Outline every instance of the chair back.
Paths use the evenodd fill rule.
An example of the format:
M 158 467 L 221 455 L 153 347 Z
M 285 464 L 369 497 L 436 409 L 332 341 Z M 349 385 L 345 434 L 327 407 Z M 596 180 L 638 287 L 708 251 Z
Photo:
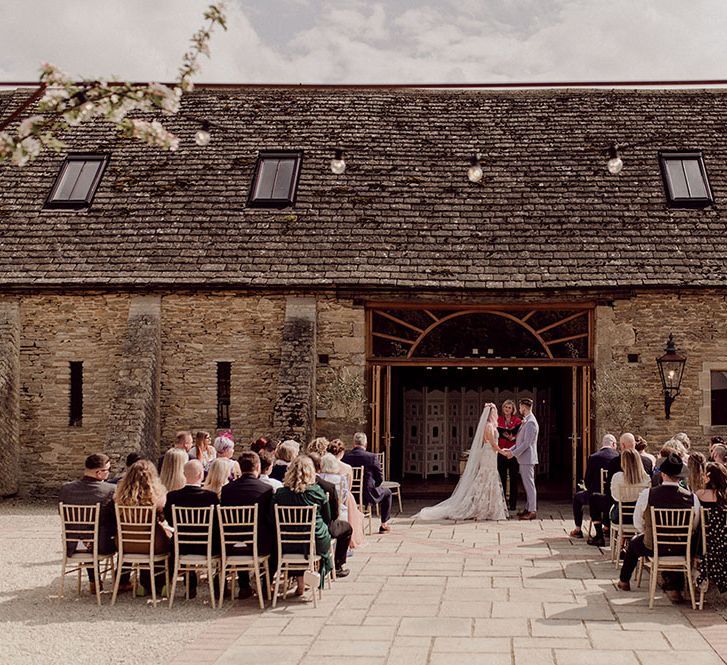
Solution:
M 651 507 L 653 541 L 654 545 L 653 549 L 655 557 L 669 555 L 675 550 L 679 553 L 685 553 L 688 558 L 690 557 L 690 547 L 694 515 L 692 508 L 680 509 L 667 509 Z
M 87 505 L 65 504 L 61 502 L 58 507 L 61 515 L 63 550 L 70 555 L 80 547 L 96 556 L 98 552 L 98 535 L 100 515 L 100 504 Z
M 608 475 L 608 469 L 600 469 L 600 493 L 603 494 L 605 493 L 606 486 Z
M 117 544 L 120 555 L 125 552 L 140 553 L 148 553 L 150 557 L 154 556 L 156 521 L 157 510 L 155 506 L 121 506 L 117 504 L 115 507 L 117 523 L 118 542 Z
M 353 494 L 356 502 L 360 509 L 363 509 L 363 494 L 364 476 L 365 470 L 363 466 L 353 466 L 352 469 L 353 473 L 351 491 Z
M 278 560 L 282 561 L 285 548 L 291 551 L 302 554 L 311 560 L 311 565 L 316 552 L 315 541 L 316 513 L 318 506 L 285 506 L 275 505 L 275 513 L 278 549 Z
M 217 506 L 220 532 L 221 550 L 223 558 L 230 553 L 235 548 L 248 549 L 256 559 L 258 555 L 257 542 L 258 520 L 258 504 L 246 506 Z
M 388 476 L 386 466 L 386 452 L 379 452 L 375 453 L 377 457 L 382 470 L 383 481 L 386 481 Z
M 191 551 L 200 551 L 205 548 L 208 558 L 212 553 L 212 539 L 214 520 L 214 506 L 200 507 L 184 507 L 173 505 L 172 510 L 172 517 L 173 521 L 175 554 L 177 558 Z
M 619 526 L 628 525 L 633 525 L 633 518 L 637 501 L 618 501 Z

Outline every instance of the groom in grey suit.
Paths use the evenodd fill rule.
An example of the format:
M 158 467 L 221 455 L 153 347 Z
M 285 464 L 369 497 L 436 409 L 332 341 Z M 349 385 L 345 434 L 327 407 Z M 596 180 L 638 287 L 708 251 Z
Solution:
M 538 463 L 537 448 L 539 429 L 538 423 L 532 412 L 533 402 L 527 398 L 519 400 L 519 410 L 523 418 L 523 422 L 518 432 L 515 445 L 509 449 L 500 452 L 508 458 L 514 457 L 518 460 L 521 477 L 526 494 L 526 505 L 525 510 L 518 514 L 519 520 L 532 520 L 537 518 L 537 494 L 535 484 L 535 467 Z

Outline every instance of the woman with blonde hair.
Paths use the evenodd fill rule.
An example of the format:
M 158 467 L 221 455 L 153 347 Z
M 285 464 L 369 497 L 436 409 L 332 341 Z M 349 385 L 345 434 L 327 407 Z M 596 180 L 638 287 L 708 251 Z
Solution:
M 273 496 L 273 504 L 284 506 L 316 506 L 316 517 L 315 534 L 316 554 L 321 557 L 321 565 L 320 572 L 322 585 L 326 574 L 333 569 L 333 562 L 330 557 L 331 539 L 328 525 L 331 521 L 331 514 L 327 493 L 316 483 L 316 471 L 312 460 L 304 455 L 300 455 L 290 463 L 285 474 L 282 488 L 278 489 Z M 298 587 L 295 595 L 302 595 L 305 590 L 304 580 L 302 573 L 297 579 Z
M 283 482 L 283 480 L 289 465 L 299 454 L 300 446 L 295 440 L 286 440 L 277 447 L 275 453 L 276 460 L 269 475 L 273 479 Z
M 210 464 L 207 476 L 203 485 L 203 489 L 215 492 L 220 499 L 222 487 L 228 483 L 232 468 L 232 460 L 225 458 L 216 459 Z
M 166 501 L 167 490 L 161 481 L 153 463 L 147 460 L 140 460 L 131 465 L 125 475 L 119 482 L 114 497 L 114 502 L 120 506 L 150 506 L 155 508 L 156 518 L 156 525 L 154 539 L 155 553 L 160 554 L 169 552 L 171 548 L 171 530 L 164 520 L 164 509 Z M 137 595 L 146 595 L 146 589 L 150 589 L 150 575 L 148 571 L 142 571 L 140 577 L 140 584 L 137 589 Z M 130 542 L 124 545 L 124 550 L 129 553 L 142 554 L 148 554 L 148 548 L 141 543 Z M 160 588 L 164 578 L 164 571 L 155 573 L 156 588 Z M 186 452 L 178 450 L 186 457 Z
M 619 524 L 618 502 L 627 503 L 635 503 L 642 491 L 650 486 L 650 479 L 644 468 L 640 455 L 635 449 L 625 449 L 621 455 L 621 464 L 622 470 L 614 474 L 611 483 L 611 496 L 615 502 L 611 509 L 610 517 L 613 524 Z
M 195 445 L 190 452 L 190 456 L 196 459 L 202 463 L 205 472 L 207 472 L 211 463 L 217 458 L 217 452 L 212 444 L 211 435 L 205 431 L 197 431 L 195 435 Z
M 705 485 L 705 476 L 706 458 L 701 452 L 695 451 L 690 453 L 687 461 L 688 471 L 688 478 L 687 482 L 689 490 L 694 493 L 704 489 Z
M 349 545 L 353 549 L 360 547 L 365 543 L 364 520 L 364 515 L 359 509 L 358 504 L 353 492 L 349 491 L 346 498 L 346 504 L 348 517 L 347 520 L 351 525 L 353 529 L 351 540 Z M 339 469 L 334 472 L 341 475 L 346 479 L 347 487 L 350 489 L 353 485 L 353 469 L 350 465 L 342 461 L 345 451 L 345 446 L 340 439 L 335 439 L 329 442 L 327 455 L 323 455 L 322 463 L 329 453 L 338 463 Z M 332 467 L 332 463 L 329 461 L 327 463 Z
M 306 453 L 315 453 L 322 457 L 328 452 L 329 442 L 328 438 L 322 437 L 318 437 L 309 442 L 306 448 Z
M 217 452 L 217 459 L 226 459 L 230 462 L 229 478 L 228 476 L 229 481 L 235 480 L 241 476 L 241 469 L 239 463 L 235 460 L 232 459 L 235 445 L 233 440 L 224 436 L 220 436 L 215 439 L 214 445 Z
M 160 480 L 168 492 L 175 491 L 184 487 L 186 483 L 183 471 L 184 466 L 189 459 L 188 454 L 184 450 L 177 448 L 171 448 L 165 452 L 162 464 L 160 475 Z

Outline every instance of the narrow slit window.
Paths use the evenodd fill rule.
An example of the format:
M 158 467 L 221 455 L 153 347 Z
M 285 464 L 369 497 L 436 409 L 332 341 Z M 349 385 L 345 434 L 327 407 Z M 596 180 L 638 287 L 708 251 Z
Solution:
M 675 207 L 693 208 L 706 207 L 713 204 L 714 200 L 708 179 L 702 153 L 698 151 L 687 151 L 683 152 L 660 152 L 660 162 L 668 206 Z
M 293 206 L 295 202 L 302 158 L 302 152 L 282 151 L 278 152 L 261 152 L 256 163 L 248 205 L 254 207 L 284 208 Z
M 217 428 L 230 428 L 230 405 L 231 383 L 231 362 L 217 362 Z
M 710 375 L 711 391 L 711 426 L 720 426 L 727 425 L 727 371 L 711 371 Z
M 79 427 L 82 425 L 83 411 L 83 362 L 79 361 L 72 361 L 70 364 L 70 393 L 69 416 L 69 425 Z
M 58 208 L 77 209 L 90 207 L 108 161 L 108 155 L 98 154 L 69 154 L 61 165 L 57 178 L 45 202 L 45 208 Z

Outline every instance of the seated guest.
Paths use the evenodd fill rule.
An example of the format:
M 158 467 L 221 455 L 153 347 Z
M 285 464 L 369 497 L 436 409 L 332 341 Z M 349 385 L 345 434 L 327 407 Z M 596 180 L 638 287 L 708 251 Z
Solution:
M 300 446 L 296 441 L 290 440 L 286 440 L 278 446 L 275 452 L 276 461 L 275 461 L 272 469 L 269 474 L 269 477 L 282 482 L 289 464 L 298 456 Z
M 278 490 L 273 497 L 273 505 L 288 506 L 316 506 L 315 546 L 316 552 L 321 558 L 320 572 L 322 586 L 326 574 L 332 570 L 333 564 L 330 557 L 331 537 L 327 525 L 331 520 L 330 507 L 327 494 L 317 482 L 314 465 L 309 457 L 301 455 L 293 460 L 288 467 L 284 479 L 284 487 Z M 298 588 L 295 595 L 303 595 L 305 588 L 304 578 L 301 570 L 300 576 L 296 576 Z
M 584 485 L 585 489 L 576 493 L 573 499 L 573 511 L 575 527 L 569 535 L 575 538 L 583 538 L 582 528 L 583 514 L 584 507 L 589 504 L 591 494 L 601 493 L 601 471 L 606 471 L 611 460 L 619 455 L 616 449 L 617 443 L 616 438 L 611 434 L 605 434 L 602 440 L 601 448 L 589 456 L 584 475 Z
M 222 487 L 226 485 L 229 481 L 230 474 L 232 469 L 232 460 L 225 458 L 214 459 L 210 465 L 208 472 L 203 484 L 203 489 L 213 492 L 220 498 Z
M 348 478 L 348 484 L 351 488 L 353 480 L 353 471 L 351 466 L 343 461 L 344 456 L 346 451 L 344 443 L 339 439 L 334 439 L 329 443 L 328 452 L 335 456 L 339 462 L 340 472 Z
M 97 453 L 87 456 L 84 465 L 84 473 L 81 478 L 64 484 L 59 492 L 59 501 L 65 504 L 88 505 L 100 504 L 98 540 L 98 554 L 109 554 L 115 552 L 116 519 L 113 499 L 116 486 L 107 481 L 111 464 L 108 456 L 102 453 Z M 87 568 L 91 593 L 96 594 L 95 579 L 91 568 Z M 67 547 L 67 555 L 73 554 L 77 547 L 78 542 L 68 542 Z M 128 591 L 128 579 L 125 586 Z
M 615 503 L 611 509 L 611 523 L 619 524 L 618 502 L 625 504 L 635 504 L 639 496 L 644 489 L 650 486 L 650 478 L 644 469 L 637 451 L 632 449 L 623 451 L 621 462 L 623 470 L 615 474 L 611 483 L 611 495 Z M 625 524 L 632 524 L 630 515 L 625 518 Z
M 694 512 L 694 529 L 699 524 L 700 506 L 697 496 L 679 486 L 679 475 L 682 469 L 682 461 L 679 455 L 673 453 L 661 462 L 662 483 L 658 486 L 643 490 L 637 501 L 634 516 L 634 525 L 640 534 L 631 539 L 626 550 L 618 584 L 618 588 L 625 591 L 630 591 L 630 579 L 641 556 L 653 556 L 653 538 L 650 508 L 691 508 Z M 664 582 L 663 588 L 670 600 L 681 603 L 684 583 L 684 574 L 665 570 L 662 574 Z M 672 546 L 658 553 L 663 556 L 684 554 L 683 548 Z
M 184 451 L 188 455 L 188 459 L 192 459 L 190 451 L 193 446 L 193 438 L 191 432 L 187 431 L 181 431 L 176 434 L 174 447 Z M 161 470 L 164 458 L 164 453 L 158 458 L 157 471 L 161 473 Z
M 721 443 L 717 443 L 711 446 L 710 454 L 712 461 L 718 463 L 723 464 L 727 464 L 727 446 Z
M 190 452 L 190 458 L 200 460 L 206 473 L 210 465 L 217 455 L 217 451 L 212 445 L 211 437 L 209 433 L 205 431 L 198 431 L 195 435 L 195 445 Z
M 127 455 L 125 462 L 125 467 L 124 471 L 113 479 L 108 481 L 109 483 L 117 484 L 124 476 L 128 470 L 129 467 L 142 458 L 137 452 L 132 452 Z
M 365 540 L 364 527 L 364 516 L 359 509 L 355 498 L 350 490 L 350 478 L 344 467 L 349 467 L 341 464 L 334 454 L 326 453 L 321 459 L 321 477 L 337 486 L 342 481 L 344 496 L 339 498 L 340 512 L 341 518 L 347 521 L 352 526 L 352 534 L 349 547 L 354 548 L 362 546 Z
M 185 486 L 185 479 L 183 471 L 185 463 L 190 460 L 186 452 L 177 448 L 173 448 L 166 451 L 162 465 L 160 475 L 160 480 L 168 492 L 180 489 Z
M 161 482 L 153 463 L 142 459 L 133 464 L 118 485 L 114 497 L 115 503 L 120 506 L 153 506 L 156 510 L 155 553 L 160 554 L 170 552 L 170 544 L 171 530 L 164 518 L 164 509 L 166 502 L 166 489 Z M 137 589 L 137 595 L 143 596 L 150 587 L 150 576 L 148 571 L 142 571 L 140 578 L 141 584 Z M 131 553 L 148 554 L 148 548 L 142 543 L 129 542 L 125 545 L 124 550 Z M 164 570 L 155 573 L 155 585 L 160 590 L 164 580 Z
M 706 581 L 713 582 L 721 593 L 727 592 L 727 532 L 726 524 L 727 508 L 727 469 L 721 464 L 711 462 L 706 464 L 705 475 L 705 486 L 696 493 L 702 507 L 709 510 L 709 516 L 705 523 L 706 552 L 701 552 L 701 560 L 699 566 L 700 573 L 697 579 L 697 587 Z
M 275 448 L 277 447 L 277 443 L 273 440 L 265 437 L 260 437 L 250 445 L 250 450 L 253 452 L 258 453 L 263 450 L 268 451 L 266 452 L 274 453 Z
M 695 493 L 704 488 L 705 484 L 706 458 L 700 451 L 695 451 L 690 453 L 687 462 L 688 471 L 687 486 L 691 491 Z
M 364 471 L 363 482 L 363 500 L 365 505 L 378 504 L 380 509 L 381 521 L 379 533 L 386 533 L 390 531 L 389 521 L 392 502 L 392 494 L 389 488 L 381 487 L 383 480 L 383 472 L 378 457 L 374 454 L 366 451 L 367 437 L 365 433 L 359 432 L 354 435 L 353 442 L 353 449 L 344 455 L 343 461 L 353 467 L 363 467 Z
M 274 492 L 283 486 L 282 482 L 270 477 L 269 475 L 273 467 L 275 459 L 273 454 L 267 450 L 261 450 L 257 453 L 259 457 L 261 466 L 259 479 L 267 483 L 272 487 Z
M 240 477 L 241 473 L 240 466 L 237 461 L 233 460 L 234 450 L 235 445 L 233 440 L 227 437 L 217 437 L 215 440 L 215 448 L 217 452 L 217 457 L 221 459 L 226 459 L 230 460 L 230 471 L 229 480 L 231 481 Z
M 183 468 L 183 474 L 185 478 L 185 485 L 180 489 L 167 493 L 164 514 L 168 523 L 173 525 L 173 506 L 184 507 L 205 507 L 218 505 L 220 502 L 216 493 L 202 488 L 201 484 L 204 477 L 204 468 L 202 462 L 196 459 L 186 462 Z M 190 554 L 207 555 L 207 545 L 195 545 L 180 545 L 180 554 Z M 189 598 L 195 598 L 197 591 L 197 576 L 195 572 L 189 572 Z M 214 512 L 213 519 L 215 523 L 212 539 L 212 552 L 216 555 L 219 551 L 219 533 Z
M 270 555 L 270 568 L 271 576 L 276 571 L 277 565 L 276 531 L 272 506 L 273 490 L 269 484 L 259 479 L 260 469 L 260 457 L 251 451 L 244 451 L 239 458 L 239 464 L 242 473 L 239 478 L 222 487 L 220 502 L 222 506 L 245 506 L 258 505 L 258 554 L 263 555 Z M 253 595 L 246 572 L 238 575 L 240 592 L 240 598 L 247 598 Z
M 316 453 L 312 452 L 308 454 L 314 465 L 317 483 L 327 493 L 330 509 L 330 521 L 326 525 L 332 538 L 336 540 L 334 563 L 337 577 L 346 577 L 350 571 L 345 566 L 349 547 L 353 530 L 351 524 L 343 517 L 337 489 L 339 478 L 345 480 L 342 476 L 326 478 L 322 472 L 321 457 Z M 329 441 L 326 440 L 326 448 Z
M 681 432 L 674 435 L 673 439 L 677 440 L 683 445 L 686 450 L 687 454 L 690 452 L 691 446 L 691 442 L 689 436 L 685 432 Z
M 676 454 L 682 459 L 683 465 L 682 470 L 679 475 L 679 480 L 686 484 L 689 476 L 688 463 L 688 453 L 682 442 L 675 439 L 670 439 L 664 444 L 659 452 L 659 456 L 657 460 L 658 465 L 654 469 L 652 473 L 652 486 L 658 486 L 662 481 L 662 476 L 660 472 L 660 466 L 661 462 L 672 454 Z
M 649 459 L 652 463 L 652 468 L 655 466 L 657 461 L 655 456 L 647 451 L 648 447 L 647 441 L 640 435 L 636 435 L 635 438 L 636 443 L 635 447 L 637 451 L 641 456 Z
M 321 457 L 328 452 L 328 448 L 330 444 L 329 440 L 324 437 L 317 437 L 308 443 L 305 450 L 305 454 L 314 453 Z

